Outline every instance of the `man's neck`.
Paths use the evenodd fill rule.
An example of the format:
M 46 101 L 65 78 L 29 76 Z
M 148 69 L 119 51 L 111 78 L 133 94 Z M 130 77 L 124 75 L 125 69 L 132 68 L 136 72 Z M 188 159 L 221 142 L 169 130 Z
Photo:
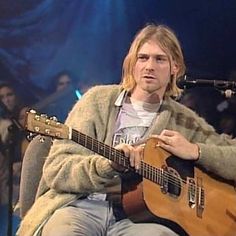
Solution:
M 155 104 L 156 103 L 161 103 L 159 102 L 163 99 L 163 95 L 161 95 L 156 92 L 150 93 L 145 91 L 139 92 L 141 91 L 134 90 L 131 94 L 131 96 L 130 97 L 136 100 L 141 101 L 147 103 Z

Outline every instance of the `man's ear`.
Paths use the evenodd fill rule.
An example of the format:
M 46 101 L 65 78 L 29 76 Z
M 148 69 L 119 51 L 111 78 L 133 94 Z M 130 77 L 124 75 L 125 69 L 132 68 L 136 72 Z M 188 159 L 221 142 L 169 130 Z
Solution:
M 179 71 L 179 67 L 176 62 L 173 62 L 171 72 L 172 75 L 177 75 L 178 71 Z

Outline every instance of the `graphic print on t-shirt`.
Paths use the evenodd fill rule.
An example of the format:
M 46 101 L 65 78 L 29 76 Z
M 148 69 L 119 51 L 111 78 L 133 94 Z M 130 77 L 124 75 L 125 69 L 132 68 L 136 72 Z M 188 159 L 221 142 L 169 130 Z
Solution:
M 138 142 L 144 135 L 148 128 L 151 124 L 153 120 L 156 116 L 157 115 L 157 111 L 156 107 L 151 111 L 152 110 L 147 111 L 144 107 L 143 103 L 137 102 L 139 103 L 124 103 L 121 109 L 116 122 L 116 128 L 113 140 L 113 146 L 115 146 L 119 144 L 124 143 L 131 145 L 132 145 Z
M 148 127 L 143 127 L 135 126 L 133 127 L 129 127 L 123 128 L 117 131 L 114 136 L 113 142 L 113 146 L 115 146 L 119 144 L 124 143 L 131 145 L 132 145 L 138 142 L 145 132 L 147 128 Z

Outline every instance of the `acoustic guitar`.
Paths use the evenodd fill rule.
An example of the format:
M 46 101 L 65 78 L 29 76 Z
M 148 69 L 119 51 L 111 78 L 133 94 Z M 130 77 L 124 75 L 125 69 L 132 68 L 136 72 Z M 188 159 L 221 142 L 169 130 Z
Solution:
M 26 129 L 31 132 L 53 137 L 59 139 L 69 139 L 98 154 L 123 166 L 136 176 L 136 181 L 131 182 L 127 181 L 125 186 L 122 186 L 122 202 L 124 210 L 129 218 L 135 222 L 160 222 L 168 225 L 181 235 L 202 236 L 231 236 L 236 235 L 236 192 L 234 183 L 212 175 L 195 166 L 190 162 L 173 156 L 158 145 L 160 141 L 156 138 L 151 138 L 147 140 L 144 150 L 144 158 L 138 171 L 130 167 L 129 158 L 125 157 L 123 152 L 107 145 L 93 138 L 44 115 L 39 115 L 34 111 L 30 111 L 27 116 Z M 191 171 L 184 172 L 185 168 Z

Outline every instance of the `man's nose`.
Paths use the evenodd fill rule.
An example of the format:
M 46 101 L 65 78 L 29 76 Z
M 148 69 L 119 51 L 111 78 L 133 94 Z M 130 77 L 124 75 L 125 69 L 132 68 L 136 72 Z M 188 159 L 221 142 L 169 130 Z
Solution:
M 146 70 L 154 70 L 154 62 L 155 64 L 154 59 L 150 58 L 149 58 L 146 63 Z

